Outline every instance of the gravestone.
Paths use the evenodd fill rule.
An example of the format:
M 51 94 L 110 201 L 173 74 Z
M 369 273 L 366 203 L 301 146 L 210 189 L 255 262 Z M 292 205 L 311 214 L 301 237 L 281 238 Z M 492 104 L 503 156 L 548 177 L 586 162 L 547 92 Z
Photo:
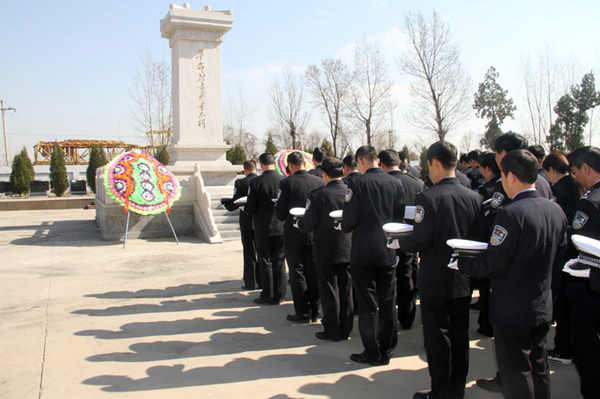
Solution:
M 50 190 L 50 186 L 48 181 L 44 181 L 34 180 L 30 182 L 30 195 L 33 196 L 45 196 L 47 195 L 49 190 Z
M 87 184 L 85 180 L 71 180 L 70 183 L 70 191 L 72 195 L 83 195 L 87 194 L 87 188 L 86 186 Z

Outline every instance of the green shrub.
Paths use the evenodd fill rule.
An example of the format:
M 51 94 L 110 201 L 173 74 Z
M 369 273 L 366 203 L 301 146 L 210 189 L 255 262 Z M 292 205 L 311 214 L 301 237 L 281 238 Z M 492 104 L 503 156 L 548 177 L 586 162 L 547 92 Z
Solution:
M 156 152 L 155 157 L 158 161 L 164 165 L 168 165 L 170 162 L 170 156 L 166 148 L 166 147 L 163 146 Z
M 244 148 L 240 145 L 242 144 L 236 144 L 227 151 L 226 156 L 227 160 L 228 160 L 234 165 L 239 165 L 244 163 L 247 159 L 247 157 Z
M 9 180 L 10 190 L 14 193 L 22 195 L 23 194 L 29 193 L 30 189 L 31 175 L 29 171 L 25 161 L 21 153 L 14 156 L 12 166 L 11 174 Z

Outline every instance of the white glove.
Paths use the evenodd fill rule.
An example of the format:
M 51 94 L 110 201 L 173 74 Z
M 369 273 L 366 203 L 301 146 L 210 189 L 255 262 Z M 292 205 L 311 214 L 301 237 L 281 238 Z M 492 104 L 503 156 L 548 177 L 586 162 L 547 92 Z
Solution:
M 563 272 L 565 272 L 569 274 L 574 277 L 585 278 L 589 278 L 590 276 L 590 269 L 577 270 L 570 268 L 573 266 L 579 263 L 577 257 L 576 259 L 572 259 L 565 263 L 564 267 L 563 268 Z
M 398 239 L 393 239 L 395 240 L 388 241 L 387 246 L 387 248 L 392 249 L 400 249 L 400 245 Z
M 459 258 L 458 254 L 454 253 L 453 253 L 447 266 L 449 268 L 453 270 L 459 270 L 458 267 L 458 258 Z

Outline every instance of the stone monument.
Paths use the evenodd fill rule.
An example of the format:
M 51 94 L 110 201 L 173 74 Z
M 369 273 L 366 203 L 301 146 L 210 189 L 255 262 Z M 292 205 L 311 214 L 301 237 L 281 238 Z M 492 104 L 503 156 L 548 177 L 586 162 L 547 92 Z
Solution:
M 241 171 L 241 166 L 233 166 L 226 158 L 226 151 L 231 147 L 223 141 L 221 44 L 224 36 L 232 27 L 233 15 L 231 11 L 211 11 L 207 5 L 204 10 L 191 10 L 187 3 L 182 7 L 171 4 L 168 14 L 160 22 L 162 38 L 168 38 L 172 52 L 173 143 L 167 148 L 172 162 L 167 166 L 179 180 L 182 188 L 181 198 L 173 204 L 171 220 L 178 235 L 195 235 L 211 243 L 223 242 L 213 215 L 211 196 L 231 193 L 237 173 Z M 96 170 L 96 219 L 104 239 L 112 240 L 122 238 L 125 231 L 125 220 L 122 207 L 118 205 L 106 194 L 103 182 L 103 167 Z M 131 216 L 128 238 L 168 237 L 172 234 L 164 215 Z

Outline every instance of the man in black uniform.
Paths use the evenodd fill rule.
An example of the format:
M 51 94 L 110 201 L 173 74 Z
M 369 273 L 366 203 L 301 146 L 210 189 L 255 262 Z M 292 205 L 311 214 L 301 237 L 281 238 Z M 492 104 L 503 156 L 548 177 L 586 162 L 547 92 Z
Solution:
M 308 173 L 315 176 L 322 178 L 322 168 L 321 164 L 326 155 L 324 149 L 320 147 L 315 147 L 313 151 L 313 159 L 315 166 L 315 168 L 310 170 Z
M 406 169 L 405 173 L 416 178 L 420 180 L 421 179 L 421 175 L 418 169 L 410 164 L 410 160 L 408 157 L 409 154 L 405 154 L 404 151 L 398 151 L 398 155 L 401 163 L 406 165 Z
M 490 302 L 490 318 L 494 329 L 497 363 L 505 398 L 541 399 L 550 397 L 550 376 L 548 368 L 546 339 L 552 317 L 552 300 L 551 285 L 553 272 L 563 266 L 566 246 L 566 217 L 558 205 L 540 196 L 535 187 L 537 172 L 537 160 L 529 151 L 515 150 L 507 154 L 501 161 L 502 179 L 505 192 L 512 201 L 498 212 L 486 255 L 473 260 L 459 258 L 458 267 L 461 271 L 477 278 L 490 278 L 491 291 Z
M 299 152 L 291 152 L 287 158 L 287 163 L 290 170 L 290 176 L 280 181 L 280 191 L 275 209 L 277 217 L 284 222 L 284 249 L 289 271 L 289 280 L 293 298 L 295 313 L 287 316 L 288 320 L 295 322 L 308 322 L 317 320 L 319 309 L 319 296 L 316 272 L 313 257 L 311 236 L 294 227 L 295 219 L 289 212 L 292 208 L 298 207 L 305 208 L 309 192 L 324 185 L 323 179 L 309 174 L 305 171 L 305 162 L 303 154 Z
M 487 241 L 492 233 L 495 217 L 501 206 L 507 205 L 510 201 L 504 190 L 501 177 L 496 182 L 490 205 L 489 212 L 486 212 L 486 216 L 484 222 L 485 228 L 483 234 L 479 239 L 482 241 Z M 527 149 L 528 143 L 526 139 L 519 134 L 512 132 L 508 132 L 498 137 L 495 141 L 494 146 L 496 162 L 501 171 L 501 160 L 511 151 L 523 149 Z M 475 382 L 480 388 L 491 391 L 497 392 L 501 392 L 501 380 L 497 373 L 494 378 L 488 379 L 479 379 Z M 550 185 L 547 180 L 538 175 L 534 186 L 542 198 L 552 199 L 553 197 Z
M 471 150 L 467 155 L 471 169 L 467 175 L 471 183 L 471 188 L 475 189 L 481 185 L 484 181 L 480 171 L 479 158 L 481 154 L 481 150 Z
M 324 327 L 324 331 L 316 333 L 316 338 L 335 341 L 345 340 L 349 337 L 353 323 L 352 283 L 350 271 L 350 257 L 351 235 L 335 228 L 334 220 L 329 216 L 330 212 L 342 209 L 347 188 L 342 179 L 342 163 L 338 158 L 328 157 L 323 160 L 322 167 L 325 186 L 312 191 L 307 198 L 305 217 L 300 220 L 300 227 L 307 232 L 313 231 L 313 255 L 316 265 L 321 302 L 323 310 L 323 316 L 322 323 Z
M 416 286 L 418 270 L 418 254 L 406 252 L 399 248 L 396 252 L 398 259 L 398 263 L 396 268 L 397 286 L 397 297 L 398 319 L 403 329 L 410 329 L 413 323 L 416 312 Z M 412 176 L 404 172 L 400 169 L 400 160 L 395 150 L 383 150 L 378 155 L 380 166 L 385 172 L 394 177 L 400 179 L 404 188 L 404 193 L 405 205 L 414 206 L 417 194 L 421 192 L 424 185 L 423 181 Z
M 344 174 L 343 180 L 347 185 L 349 180 L 361 173 L 357 170 L 357 164 L 354 155 L 348 155 L 342 159 L 343 164 L 343 176 Z
M 416 212 L 413 234 L 399 240 L 400 248 L 408 252 L 420 252 L 420 264 L 418 288 L 421 301 L 421 308 L 425 346 L 431 381 L 431 391 L 425 393 L 415 392 L 414 399 L 437 398 L 463 398 L 468 368 L 468 358 L 469 342 L 468 336 L 469 318 L 469 307 L 471 296 L 469 278 L 457 271 L 449 270 L 447 266 L 452 254 L 452 249 L 445 244 L 447 240 L 453 238 L 471 238 L 476 235 L 481 208 L 481 200 L 478 194 L 461 184 L 455 176 L 455 170 L 457 159 L 457 148 L 448 142 L 439 141 L 430 146 L 427 153 L 429 175 L 434 185 L 416 197 Z
M 364 349 L 363 353 L 350 355 L 350 359 L 359 363 L 368 363 L 373 365 L 388 364 L 397 343 L 397 319 L 395 302 L 396 280 L 395 266 L 396 262 L 395 252 L 386 246 L 386 238 L 382 225 L 389 222 L 402 222 L 404 214 L 404 190 L 400 181 L 387 174 L 377 166 L 377 153 L 372 146 L 361 146 L 355 154 L 361 175 L 350 180 L 343 209 L 342 228 L 344 232 L 352 232 L 351 267 L 354 286 L 357 294 L 359 313 L 359 329 Z
M 244 262 L 243 275 L 244 284 L 243 289 L 253 290 L 260 287 L 260 270 L 257 266 L 256 251 L 252 215 L 248 214 L 244 206 L 244 209 L 240 209 L 239 220 Z M 253 160 L 248 160 L 243 163 L 245 177 L 237 180 L 234 185 L 234 194 L 232 199 L 226 209 L 233 210 L 240 208 L 232 202 L 249 194 L 249 182 L 257 176 L 256 162 Z
M 581 380 L 580 390 L 584 398 L 600 398 L 600 291 L 597 284 L 598 268 L 590 273 L 590 279 L 578 278 L 567 279 L 566 288 L 572 327 L 573 339 L 573 358 Z M 574 151 L 569 157 L 572 173 L 576 181 L 589 191 L 577 202 L 575 215 L 571 225 L 571 233 L 585 236 L 598 240 L 600 239 L 600 148 L 587 146 Z
M 275 203 L 279 188 L 279 183 L 284 178 L 275 171 L 275 158 L 271 152 L 261 154 L 259 160 L 263 174 L 250 181 L 248 199 L 245 209 L 253 216 L 254 228 L 258 261 L 261 274 L 261 280 L 262 290 L 259 298 L 255 298 L 254 303 L 263 304 L 277 305 L 285 299 L 286 289 L 286 282 L 284 266 L 283 235 L 283 223 L 277 219 L 275 212 Z

